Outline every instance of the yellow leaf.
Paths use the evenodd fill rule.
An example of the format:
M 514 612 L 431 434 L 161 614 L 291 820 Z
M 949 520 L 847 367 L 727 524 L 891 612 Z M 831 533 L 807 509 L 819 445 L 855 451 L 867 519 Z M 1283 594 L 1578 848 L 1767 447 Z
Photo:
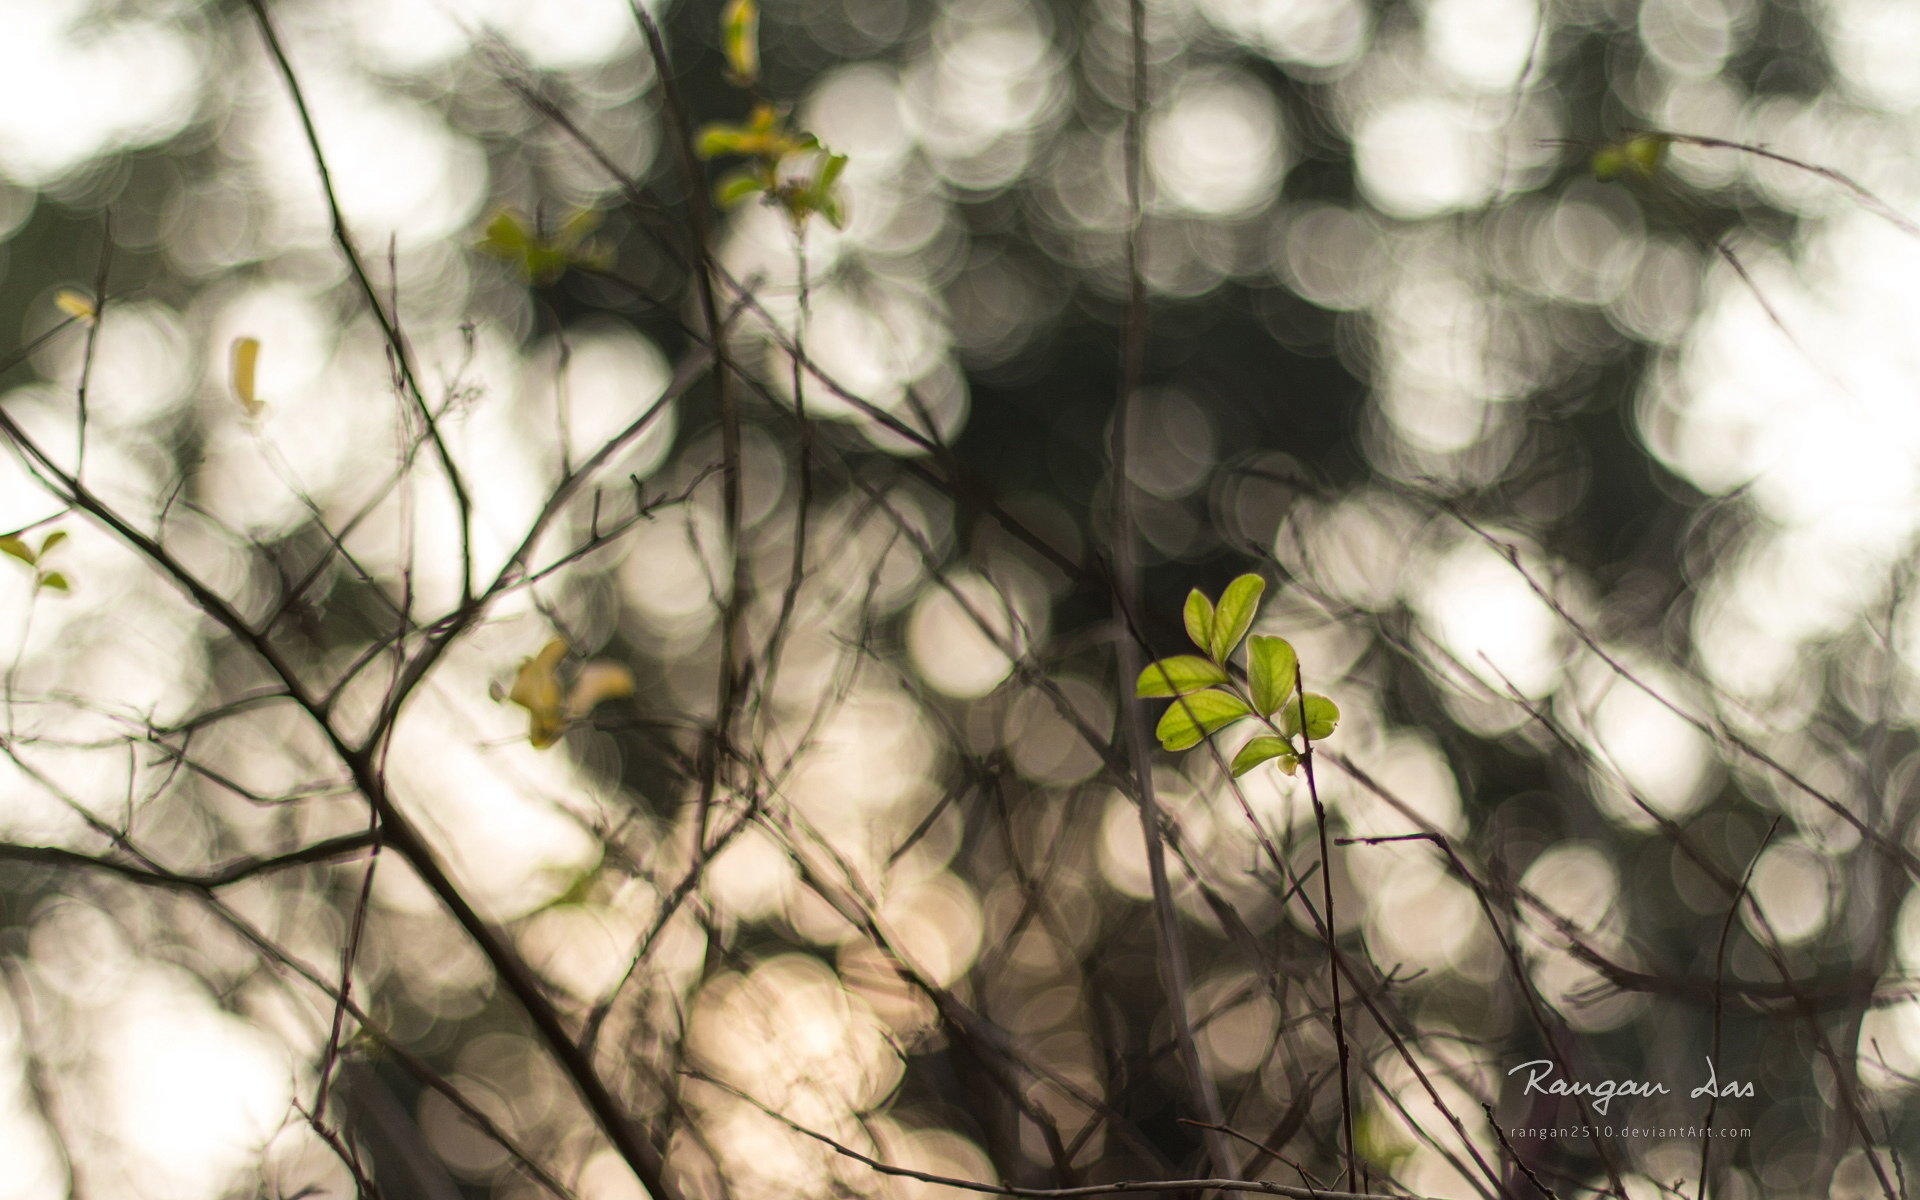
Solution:
M 530 715 L 529 744 L 536 749 L 546 749 L 557 743 L 565 731 L 564 723 L 544 713 L 537 712 Z
M 732 82 L 748 88 L 758 81 L 760 70 L 758 42 L 758 13 L 756 0 L 729 0 L 722 13 L 722 38 L 724 51 Z
M 37 562 L 38 556 L 23 539 L 13 535 L 0 536 L 0 553 L 14 558 L 31 566 Z
M 529 741 L 537 749 L 544 749 L 558 741 L 566 725 L 565 698 L 556 670 L 570 649 L 564 640 L 556 638 L 548 642 L 539 653 L 522 662 L 506 698 L 528 711 L 530 719 Z
M 569 720 L 580 720 L 589 715 L 601 702 L 633 696 L 636 686 L 632 672 L 624 665 L 608 662 L 592 662 L 582 668 L 568 696 L 566 711 Z
M 527 708 L 553 701 L 557 706 L 558 694 L 557 669 L 570 648 L 564 639 L 554 637 L 537 654 L 523 661 L 507 696 L 509 700 Z
M 519 666 L 509 690 L 502 696 L 496 686 L 491 690 L 496 699 L 507 699 L 529 713 L 529 743 L 539 750 L 557 743 L 570 723 L 586 718 L 600 703 L 633 695 L 637 684 L 631 671 L 621 664 L 597 660 L 582 667 L 569 689 L 562 684 L 559 669 L 570 650 L 565 639 L 555 638 Z
M 73 289 L 63 289 L 56 294 L 54 301 L 57 308 L 70 317 L 90 325 L 97 319 L 97 311 L 93 302 L 83 294 Z
M 35 583 L 38 588 L 49 589 L 62 593 L 67 593 L 71 591 L 71 585 L 66 575 L 60 572 L 48 572 L 40 575 Z
M 256 395 L 256 372 L 260 346 L 259 339 L 249 336 L 242 336 L 234 340 L 231 347 L 230 365 L 231 385 L 233 394 L 249 416 L 257 416 L 266 406 Z

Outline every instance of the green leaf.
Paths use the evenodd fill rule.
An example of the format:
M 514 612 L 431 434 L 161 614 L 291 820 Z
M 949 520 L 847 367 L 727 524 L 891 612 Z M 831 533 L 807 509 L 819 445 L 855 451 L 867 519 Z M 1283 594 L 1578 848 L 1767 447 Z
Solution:
M 1661 169 L 1672 140 L 1667 134 L 1643 133 L 1605 146 L 1596 151 L 1591 161 L 1591 167 L 1596 178 L 1602 181 L 1610 181 L 1628 175 L 1650 178 Z
M 36 587 L 48 589 L 64 593 L 70 592 L 71 586 L 67 577 L 62 572 L 48 572 L 39 576 L 36 583 Z
M 813 178 L 796 197 L 792 209 L 796 219 L 802 219 L 815 212 L 825 217 L 835 229 L 844 228 L 845 222 L 844 210 L 834 193 L 834 187 L 848 160 L 846 156 L 828 153 L 824 157 Z
M 477 245 L 479 249 L 516 266 L 529 283 L 548 284 L 558 279 L 571 265 L 591 263 L 604 252 L 602 247 L 586 244 L 586 238 L 599 221 L 599 215 L 591 210 L 582 210 L 569 218 L 557 236 L 551 240 L 540 237 L 515 211 L 502 210 L 491 220 Z M 250 413 L 257 412 L 257 405 L 242 398 Z
M 571 262 L 570 256 L 554 247 L 542 244 L 531 248 L 522 267 L 529 282 L 542 285 L 549 284 L 559 279 L 566 271 Z
M 1257 711 L 1264 717 L 1270 717 L 1284 704 L 1295 688 L 1297 655 L 1291 644 L 1282 638 L 1256 634 L 1250 639 L 1248 660 L 1252 694 Z
M 715 188 L 715 201 L 723 209 L 733 207 L 752 196 L 764 192 L 766 184 L 757 173 L 743 170 L 729 173 L 720 179 Z
M 813 190 L 818 197 L 824 198 L 826 194 L 836 183 L 848 163 L 847 155 L 828 153 L 825 158 L 814 181 Z
M 11 535 L 0 536 L 0 552 L 29 565 L 35 564 L 38 556 L 21 538 Z
M 1299 762 L 1291 744 L 1285 739 L 1270 735 L 1261 735 L 1252 739 L 1236 753 L 1231 763 L 1231 772 L 1234 777 L 1240 777 L 1266 761 L 1276 760 L 1281 770 L 1290 775 L 1295 771 Z
M 523 257 L 531 240 L 530 233 L 521 218 L 514 211 L 502 209 L 490 220 L 478 244 L 480 249 L 510 261 L 518 261 Z
M 1631 166 L 1642 175 L 1652 176 L 1663 164 L 1672 139 L 1660 134 L 1640 134 L 1630 139 L 1624 148 L 1627 159 Z
M 1186 600 L 1183 616 L 1185 628 L 1194 645 L 1204 651 L 1209 651 L 1215 617 L 1214 606 L 1209 598 L 1197 589 L 1193 589 Z
M 1185 694 L 1228 681 L 1226 670 L 1209 660 L 1195 655 L 1177 655 L 1149 664 L 1141 671 L 1136 686 L 1136 696 L 1143 698 L 1167 697 Z
M 1156 735 L 1165 749 L 1175 751 L 1190 749 L 1210 734 L 1250 714 L 1245 702 L 1229 693 L 1216 690 L 1203 690 L 1175 700 L 1158 723 Z
M 64 530 L 57 530 L 50 533 L 43 541 L 39 551 L 39 557 L 44 558 L 49 552 L 68 538 L 69 534 Z
M 1281 730 L 1290 737 L 1301 733 L 1301 714 L 1304 707 L 1306 722 L 1306 735 L 1309 741 L 1320 741 L 1330 736 L 1337 726 L 1340 716 L 1337 705 L 1326 696 L 1314 693 L 1305 693 L 1298 703 L 1290 704 L 1282 711 Z
M 1265 584 L 1260 576 L 1251 573 L 1242 575 L 1231 582 L 1223 593 L 1216 610 L 1208 649 L 1217 661 L 1225 662 L 1238 646 L 1252 624 Z
M 698 155 L 703 158 L 713 158 L 727 155 L 748 153 L 747 147 L 751 146 L 760 136 L 751 130 L 728 124 L 711 124 L 701 129 L 697 135 L 696 148 Z
M 758 45 L 758 12 L 755 0 L 730 0 L 723 10 L 721 21 L 722 41 L 730 78 L 737 85 L 747 87 L 757 82 L 760 72 Z

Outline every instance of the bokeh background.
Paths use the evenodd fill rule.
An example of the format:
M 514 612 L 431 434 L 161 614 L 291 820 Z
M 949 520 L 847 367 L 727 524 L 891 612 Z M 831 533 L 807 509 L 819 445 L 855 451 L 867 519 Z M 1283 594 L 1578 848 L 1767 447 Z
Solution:
M 1555 1118 L 1506 1075 L 1553 1044 L 1579 1077 L 1667 1080 L 1670 1101 L 1615 1101 L 1616 1123 L 1697 1124 L 1706 1057 L 1756 1094 L 1721 1104 L 1712 1195 L 1879 1195 L 1920 1150 L 1920 903 L 1912 900 L 1920 635 L 1912 594 L 1920 498 L 1920 241 L 1848 186 L 1920 213 L 1920 6 L 1888 0 L 1148 0 L 1141 243 L 1151 326 L 1127 439 L 1148 645 L 1178 652 L 1183 596 L 1259 570 L 1271 584 L 1257 629 L 1286 636 L 1345 715 L 1318 774 L 1337 835 L 1446 837 L 1335 849 L 1336 927 L 1376 1010 L 1346 1000 L 1363 1182 L 1439 1196 L 1532 1194 L 1492 1130 Z M 848 160 L 844 231 L 749 204 L 723 216 L 716 256 L 757 298 L 729 329 L 744 423 L 742 539 L 725 537 L 712 384 L 675 375 L 696 357 L 686 212 L 656 66 L 619 0 L 280 0 L 269 7 L 314 118 L 342 211 L 471 487 L 480 576 L 504 564 L 564 472 L 673 387 L 675 397 L 561 523 L 574 543 L 641 503 L 647 516 L 503 596 L 441 658 L 393 730 L 386 777 L 477 907 L 507 930 L 692 1197 L 960 1194 L 871 1171 L 779 1119 L 927 1172 L 1034 1186 L 1193 1173 L 1204 1143 L 1170 1031 L 1136 807 L 1098 745 L 1120 731 L 1108 558 L 1129 212 L 1122 180 L 1132 45 L 1120 0 L 764 0 L 765 90 Z M 378 703 L 399 621 L 425 626 L 461 600 L 456 509 L 396 394 L 386 344 L 336 247 L 307 142 L 247 4 L 13 0 L 0 7 L 0 324 L 17 344 L 0 407 L 75 466 L 78 390 L 86 390 L 86 481 L 255 623 L 356 722 Z M 641 1196 L 474 947 L 400 862 L 335 861 L 205 890 L 159 887 L 71 863 L 0 857 L 0 1198 L 353 1195 L 353 1175 L 309 1120 L 324 1060 L 338 1093 L 323 1116 L 387 1196 Z M 4 840 L 197 872 L 364 829 L 367 809 L 309 720 L 270 698 L 258 663 L 112 533 L 51 497 L 15 455 L 0 468 L 0 527 L 60 530 L 64 596 L 0 561 Z M 1236 1130 L 1272 1149 L 1218 1171 L 1343 1186 L 1324 951 L 1306 903 L 1262 851 L 1276 843 L 1318 903 L 1313 815 L 1301 777 L 1225 774 L 1205 753 L 1155 756 L 1201 1055 Z M 735 734 L 754 764 L 716 798 L 722 849 L 694 872 L 699 767 L 735 553 L 745 561 L 747 650 L 780 665 Z M 1697 1139 L 1530 1140 L 1518 1151 L 1559 1195 L 1696 1193 Z M 495 690 L 555 634 L 638 682 L 544 750 Z M 502 206 L 544 226 L 595 209 L 612 265 L 534 286 L 474 244 Z M 717 3 L 675 0 L 655 8 L 696 120 L 739 119 L 748 102 L 723 76 Z M 1844 174 L 1682 140 L 1651 177 L 1596 180 L 1593 151 L 1636 128 L 1732 139 Z M 329 979 L 364 908 L 353 989 L 381 1036 L 349 1019 L 334 1063 Z M 803 440 L 786 350 L 792 336 L 866 407 L 806 382 Z M 230 394 L 228 345 L 259 338 L 258 418 Z M 542 1183 L 422 1076 L 462 1094 L 551 1175 Z M 106 279 L 104 318 L 90 330 L 54 302 Z M 639 205 L 552 115 L 559 111 L 642 188 Z M 876 413 L 944 443 L 928 454 Z

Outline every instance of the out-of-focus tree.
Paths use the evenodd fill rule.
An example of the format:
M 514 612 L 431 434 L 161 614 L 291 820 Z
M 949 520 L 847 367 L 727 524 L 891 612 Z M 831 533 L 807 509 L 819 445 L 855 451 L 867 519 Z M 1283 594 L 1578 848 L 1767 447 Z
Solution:
M 0 319 L 20 333 L 0 393 L 0 1160 L 0 1197 L 760 1197 L 1157 1194 L 1902 1196 L 1920 1132 L 1914 561 L 1920 514 L 1920 287 L 1920 23 L 1902 0 L 1015 0 L 509 4 L 483 0 L 34 0 L 9 10 L 0 52 Z

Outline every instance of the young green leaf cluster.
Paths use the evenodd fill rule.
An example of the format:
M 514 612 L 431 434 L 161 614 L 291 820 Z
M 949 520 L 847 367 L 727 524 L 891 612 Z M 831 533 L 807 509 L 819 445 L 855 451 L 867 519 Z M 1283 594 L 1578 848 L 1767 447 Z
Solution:
M 612 264 L 612 248 L 590 237 L 601 221 L 600 214 L 590 209 L 576 211 L 552 235 L 534 228 L 520 213 L 505 208 L 493 215 L 477 248 L 516 266 L 528 283 L 543 286 L 557 281 L 569 268 L 582 267 L 604 270 Z
M 758 100 L 744 122 L 708 124 L 698 135 L 696 149 L 702 158 L 739 157 L 750 161 L 721 177 L 715 188 L 716 203 L 727 209 L 757 195 L 784 210 L 796 228 L 817 212 L 836 228 L 845 227 L 845 209 L 836 187 L 848 158 L 829 152 L 813 134 L 790 127 L 786 111 Z M 728 64 L 728 77 L 736 86 L 753 91 L 759 84 L 758 15 L 756 0 L 730 0 L 722 14 L 722 44 Z M 810 170 L 796 173 L 791 164 L 809 154 L 813 159 Z
M 1671 137 L 1655 133 L 1639 133 L 1601 147 L 1593 156 L 1591 165 L 1595 178 L 1603 182 L 1632 177 L 1644 179 L 1651 178 L 1661 169 L 1672 141 Z
M 1237 777 L 1270 760 L 1290 775 L 1313 743 L 1331 735 L 1339 720 L 1339 709 L 1328 697 L 1299 690 L 1300 674 L 1295 648 L 1283 638 L 1265 635 L 1248 637 L 1266 584 L 1258 575 L 1244 574 L 1231 582 L 1216 603 L 1196 588 L 1189 595 L 1183 612 L 1187 635 L 1201 653 L 1175 655 L 1146 665 L 1136 682 L 1137 697 L 1174 699 L 1155 729 L 1162 747 L 1170 751 L 1188 751 L 1213 734 L 1248 717 L 1258 720 L 1267 730 L 1248 741 L 1232 759 L 1231 772 Z M 1244 641 L 1247 645 L 1244 683 L 1231 669 L 1231 659 Z
M 64 530 L 57 530 L 47 535 L 36 551 L 24 539 L 16 535 L 0 535 L 0 553 L 17 560 L 35 571 L 35 590 L 47 589 L 64 594 L 71 590 L 71 583 L 63 572 L 45 570 L 43 563 L 49 553 L 69 536 Z

